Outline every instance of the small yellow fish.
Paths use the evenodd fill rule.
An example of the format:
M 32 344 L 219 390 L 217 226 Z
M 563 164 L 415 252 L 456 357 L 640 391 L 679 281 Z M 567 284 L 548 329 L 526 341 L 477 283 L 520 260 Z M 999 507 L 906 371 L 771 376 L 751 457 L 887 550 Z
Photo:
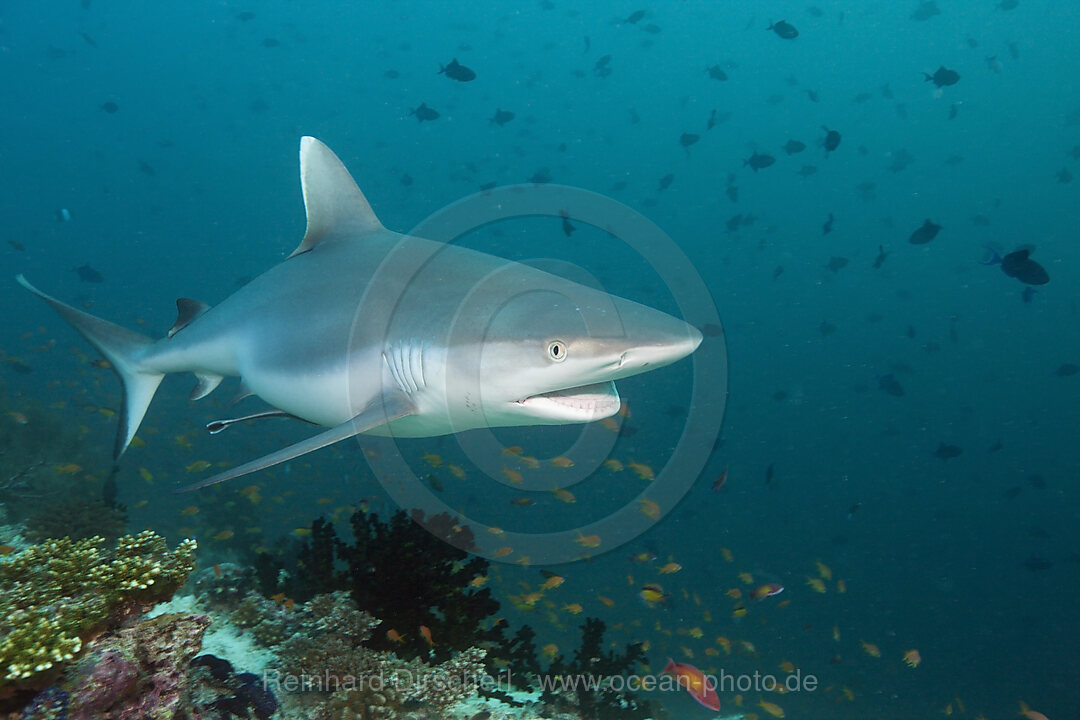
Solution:
M 615 602 L 611 598 L 604 596 L 598 595 L 597 598 L 603 605 L 610 608 L 615 606 Z
M 595 534 L 584 536 L 579 531 L 577 539 L 575 537 L 575 542 L 587 548 L 597 548 L 601 543 L 601 539 L 599 535 Z
M 721 646 L 727 656 L 731 654 L 731 641 L 727 638 L 723 636 L 718 636 L 716 639 L 716 643 Z
M 818 559 L 815 563 L 819 574 L 822 579 L 827 580 L 831 580 L 833 575 L 831 570 L 829 567 L 819 560 Z
M 455 478 L 459 479 L 465 479 L 466 475 L 464 469 L 459 466 L 451 464 L 452 465 L 448 465 L 448 469 Z
M 214 540 L 218 541 L 222 541 L 227 540 L 232 538 L 235 534 L 233 530 L 224 530 L 213 536 Z
M 622 464 L 619 460 L 615 459 L 609 459 L 605 460 L 603 464 L 605 468 L 612 472 L 621 472 L 624 468 Z
M 811 577 L 807 578 L 806 585 L 808 586 L 816 592 L 824 594 L 826 591 L 826 587 L 823 580 L 821 578 Z
M 482 575 L 473 578 L 470 582 L 469 585 L 474 588 L 481 588 L 488 582 L 489 578 L 487 575 Z
M 865 653 L 872 657 L 878 658 L 881 657 L 881 652 L 879 648 L 874 644 L 862 640 L 861 645 Z
M 791 674 L 795 672 L 795 667 L 792 662 L 785 660 L 780 663 L 778 667 L 787 674 Z
M 144 467 L 139 467 L 139 474 L 142 479 L 148 483 L 154 483 L 154 477 L 148 469 Z
M 438 454 L 430 453 L 425 453 L 422 457 L 423 460 L 432 467 L 440 467 L 443 463 L 443 459 Z
M 530 469 L 538 469 L 540 466 L 540 461 L 536 458 L 532 456 L 519 456 L 518 461 L 525 466 Z
M 729 563 L 733 562 L 733 555 L 730 549 L 725 547 L 721 547 L 721 554 L 724 561 Z
M 629 461 L 628 465 L 633 472 L 639 477 L 639 479 L 651 481 L 655 479 L 655 475 L 653 470 L 650 466 L 633 461 Z
M 570 468 L 574 466 L 574 462 L 569 458 L 564 456 L 560 456 L 554 458 L 550 461 L 553 466 L 559 468 Z
M 563 489 L 557 488 L 551 491 L 557 499 L 568 504 L 576 503 L 576 498 L 570 491 Z
M 56 471 L 62 474 L 72 475 L 79 472 L 83 469 L 80 465 L 73 463 L 69 463 L 63 465 L 57 466 Z
M 502 454 L 509 456 L 520 456 L 523 452 L 523 448 L 519 446 L 510 446 L 503 449 Z
M 570 604 L 564 605 L 562 609 L 567 612 L 574 615 L 579 614 L 584 610 L 581 605 L 577 603 Z
M 190 473 L 197 472 L 201 472 L 209 468 L 212 464 L 207 461 L 203 460 L 198 460 L 186 466 L 186 471 Z
M 178 435 L 174 437 L 174 442 L 179 446 L 187 448 L 192 448 L 191 442 L 183 435 Z
M 657 569 L 659 574 L 673 574 L 678 572 L 683 568 L 680 564 L 676 562 L 670 562 Z
M 300 527 L 292 530 L 292 534 L 297 537 L 306 537 L 310 536 L 312 531 L 309 527 Z
M 115 411 L 111 409 L 102 407 L 103 408 L 98 408 L 98 413 L 105 417 L 110 419 L 116 415 Z
M 541 648 L 541 656 L 549 662 L 553 661 L 559 650 L 558 646 L 552 643 L 546 645 Z
M 500 472 L 513 484 L 520 484 L 524 482 L 523 476 L 518 471 L 503 467 Z
M 837 593 L 842 594 L 846 593 L 846 583 L 843 579 L 839 579 L 836 584 L 836 589 Z
M 544 583 L 540 586 L 542 590 L 549 590 L 557 588 L 562 585 L 565 580 L 563 577 L 556 575 L 552 575 L 546 579 Z
M 147 446 L 145 442 L 140 436 L 134 436 L 130 444 L 130 447 L 135 448 L 142 448 Z
M 763 700 L 761 700 L 758 704 L 762 709 L 770 715 L 776 718 L 784 718 L 785 714 L 782 708 L 777 704 Z
M 192 505 L 182 509 L 180 512 L 181 515 L 192 516 L 200 512 L 199 506 Z
M 509 546 L 505 546 L 498 549 L 493 553 L 493 557 L 499 558 L 504 557 L 512 553 L 513 549 Z
M 11 417 L 13 421 L 20 425 L 25 425 L 29 424 L 29 420 L 26 415 L 20 412 L 15 411 L 11 411 L 7 413 L 9 417 Z
M 753 584 L 754 580 L 753 576 L 749 573 L 744 571 L 739 573 L 738 577 L 744 584 L 749 585 Z
M 921 655 L 917 649 L 912 649 L 904 652 L 902 659 L 905 664 L 912 668 L 918 667 L 921 662 Z
M 689 636 L 694 638 L 699 639 L 703 637 L 703 630 L 699 627 L 696 626 L 688 630 Z
M 839 642 L 841 638 L 840 632 L 838 626 L 834 624 L 832 631 L 832 637 L 835 642 Z
M 654 501 L 650 499 L 644 498 L 639 500 L 639 508 L 642 513 L 651 520 L 655 521 L 659 519 L 660 515 L 660 506 Z

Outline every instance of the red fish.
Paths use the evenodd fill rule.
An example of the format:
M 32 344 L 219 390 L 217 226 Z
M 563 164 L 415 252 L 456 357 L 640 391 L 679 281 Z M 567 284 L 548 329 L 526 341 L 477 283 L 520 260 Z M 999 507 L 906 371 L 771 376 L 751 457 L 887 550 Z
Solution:
M 662 673 L 674 676 L 678 685 L 683 688 L 702 706 L 713 711 L 720 711 L 721 705 L 716 689 L 715 679 L 708 677 L 700 670 L 692 665 L 684 663 L 677 663 L 671 658 Z

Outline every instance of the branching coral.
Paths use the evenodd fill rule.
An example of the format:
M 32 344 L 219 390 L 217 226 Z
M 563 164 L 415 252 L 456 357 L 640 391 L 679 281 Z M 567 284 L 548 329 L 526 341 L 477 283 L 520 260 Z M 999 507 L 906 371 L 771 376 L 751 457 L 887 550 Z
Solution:
M 113 554 L 103 551 L 104 539 L 99 537 L 77 541 L 67 538 L 48 540 L 0 562 L 0 650 L 0 694 L 8 686 L 43 687 L 56 666 L 72 659 L 81 651 L 85 640 L 145 606 L 170 598 L 185 581 L 194 566 L 195 540 L 182 540 L 176 551 L 170 552 L 164 539 L 150 530 L 120 539 Z

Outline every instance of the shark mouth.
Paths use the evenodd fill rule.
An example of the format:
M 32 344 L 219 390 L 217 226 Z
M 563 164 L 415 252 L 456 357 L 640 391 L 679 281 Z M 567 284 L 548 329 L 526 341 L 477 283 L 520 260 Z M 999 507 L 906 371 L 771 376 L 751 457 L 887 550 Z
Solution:
M 526 409 L 531 417 L 558 422 L 589 422 L 612 416 L 620 410 L 621 402 L 613 380 L 598 383 L 553 391 L 524 398 L 514 403 Z

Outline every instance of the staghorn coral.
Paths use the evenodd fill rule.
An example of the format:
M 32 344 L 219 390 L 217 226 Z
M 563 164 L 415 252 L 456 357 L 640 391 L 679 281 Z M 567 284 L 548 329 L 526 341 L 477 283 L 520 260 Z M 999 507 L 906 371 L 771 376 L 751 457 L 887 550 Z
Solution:
M 183 540 L 174 552 L 170 552 L 164 539 L 151 531 L 119 539 L 114 554 L 103 551 L 104 538 L 96 537 L 79 541 L 63 538 L 48 540 L 0 561 L 0 656 L 0 697 L 16 688 L 43 688 L 56 673 L 57 667 L 79 655 L 85 641 L 149 605 L 170 598 L 185 581 L 194 566 L 195 540 Z

